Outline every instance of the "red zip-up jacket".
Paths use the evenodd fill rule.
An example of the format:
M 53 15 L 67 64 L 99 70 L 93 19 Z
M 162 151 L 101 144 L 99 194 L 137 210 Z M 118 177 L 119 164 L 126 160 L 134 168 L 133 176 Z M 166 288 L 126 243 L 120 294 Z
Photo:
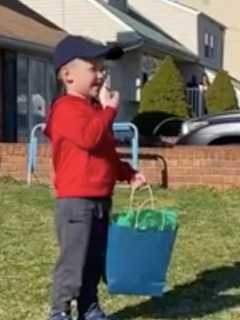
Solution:
M 110 107 L 103 108 L 99 105 L 93 105 L 84 98 L 69 95 L 65 95 L 57 99 L 51 108 L 48 118 L 45 134 L 50 138 L 52 146 L 52 153 L 55 176 L 54 181 L 57 198 L 74 197 L 100 197 L 111 196 L 115 184 L 117 180 L 123 181 L 125 180 L 130 181 L 135 172 L 128 163 L 121 161 L 115 149 L 115 145 L 112 133 L 112 127 L 113 121 L 116 115 L 116 111 Z

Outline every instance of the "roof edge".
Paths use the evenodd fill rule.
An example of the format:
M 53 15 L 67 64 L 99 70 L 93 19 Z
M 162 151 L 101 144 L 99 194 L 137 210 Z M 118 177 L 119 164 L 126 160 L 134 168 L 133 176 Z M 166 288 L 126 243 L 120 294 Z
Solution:
M 178 2 L 179 1 L 167 0 L 160 0 L 160 1 L 172 6 L 174 6 L 188 12 L 189 13 L 196 15 L 200 14 L 202 12 L 196 9 L 186 5 Z
M 200 12 L 199 16 L 203 16 L 212 22 L 218 25 L 224 30 L 227 28 L 226 26 L 217 20 L 207 14 L 203 12 Z
M 94 5 L 103 12 L 107 15 L 114 21 L 118 24 L 125 28 L 128 32 L 129 31 L 137 33 L 129 25 L 125 23 L 115 15 L 108 10 L 104 5 L 104 3 L 100 0 L 88 0 L 88 2 L 92 3 Z
M 0 34 L 0 44 L 3 48 L 4 47 L 12 49 L 18 49 L 26 51 L 36 52 L 40 52 L 41 54 L 48 55 L 52 55 L 54 50 L 54 47 L 47 46 L 43 44 L 38 44 L 30 41 L 8 37 L 5 36 Z
M 184 51 L 184 52 L 182 51 L 167 45 L 161 46 L 161 48 L 163 53 L 173 55 L 179 58 L 187 60 L 189 62 L 194 63 L 198 63 L 199 61 L 198 56 L 195 55 L 190 52 L 189 53 Z M 148 45 L 154 48 L 156 45 L 153 40 L 150 39 L 145 37 L 144 42 Z

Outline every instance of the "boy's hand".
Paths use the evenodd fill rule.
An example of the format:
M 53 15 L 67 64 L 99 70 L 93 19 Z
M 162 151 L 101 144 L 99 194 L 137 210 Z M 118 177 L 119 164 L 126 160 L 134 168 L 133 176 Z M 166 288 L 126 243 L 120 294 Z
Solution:
M 137 189 L 142 187 L 147 184 L 145 176 L 142 174 L 138 172 L 133 176 L 133 177 L 130 182 L 131 187 L 135 189 Z
M 119 92 L 115 91 L 110 90 L 112 89 L 107 88 L 105 84 L 104 84 L 101 89 L 99 95 L 99 101 L 103 108 L 108 107 L 110 107 L 116 109 L 118 108 L 120 99 L 120 95 Z

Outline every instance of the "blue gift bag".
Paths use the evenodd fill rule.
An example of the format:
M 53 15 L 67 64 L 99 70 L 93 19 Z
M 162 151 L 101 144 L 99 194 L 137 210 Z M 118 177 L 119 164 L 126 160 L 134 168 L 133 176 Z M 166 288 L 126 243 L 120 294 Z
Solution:
M 132 228 L 118 225 L 113 221 L 109 227 L 108 242 L 106 265 L 106 279 L 109 292 L 113 294 L 133 294 L 138 295 L 161 296 L 165 287 L 167 271 L 170 261 L 171 255 L 177 232 L 177 228 L 173 229 L 159 230 L 140 230 L 136 228 Z
M 141 295 L 160 296 L 162 295 L 166 280 L 166 276 L 176 235 L 176 230 L 156 231 L 140 231 L 135 229 L 131 229 L 113 224 L 109 228 L 109 234 L 106 267 L 106 272 L 108 289 L 110 293 L 121 294 L 132 294 Z

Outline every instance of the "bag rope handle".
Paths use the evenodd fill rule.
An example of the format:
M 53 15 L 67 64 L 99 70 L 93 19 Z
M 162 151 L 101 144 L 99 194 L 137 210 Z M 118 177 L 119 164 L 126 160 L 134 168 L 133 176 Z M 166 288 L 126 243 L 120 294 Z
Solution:
M 149 198 L 144 200 L 137 208 L 136 211 L 136 217 L 134 227 L 137 229 L 139 226 L 139 218 L 141 213 L 141 209 L 148 203 L 150 202 L 151 204 L 151 209 L 154 210 L 155 208 L 155 199 L 153 195 L 152 187 L 148 184 L 147 185 L 143 187 L 140 189 L 138 190 L 144 190 L 144 189 L 148 190 L 149 194 Z M 132 188 L 131 191 L 129 205 L 129 209 L 133 209 L 133 205 L 137 189 L 136 188 Z M 163 215 L 163 225 L 162 229 L 164 229 L 165 223 L 165 218 Z
M 135 188 L 131 188 L 131 191 L 129 200 L 129 204 L 128 209 L 132 209 L 133 207 L 134 199 L 135 201 L 136 191 L 139 190 L 137 191 L 146 190 L 144 189 L 148 190 L 149 194 L 149 199 L 147 199 L 143 200 L 141 204 L 138 207 L 142 208 L 146 201 L 150 201 L 152 209 L 154 209 L 155 205 L 154 206 L 155 200 L 153 194 L 153 192 L 151 186 L 148 184 L 146 184 L 146 185 L 139 189 Z

